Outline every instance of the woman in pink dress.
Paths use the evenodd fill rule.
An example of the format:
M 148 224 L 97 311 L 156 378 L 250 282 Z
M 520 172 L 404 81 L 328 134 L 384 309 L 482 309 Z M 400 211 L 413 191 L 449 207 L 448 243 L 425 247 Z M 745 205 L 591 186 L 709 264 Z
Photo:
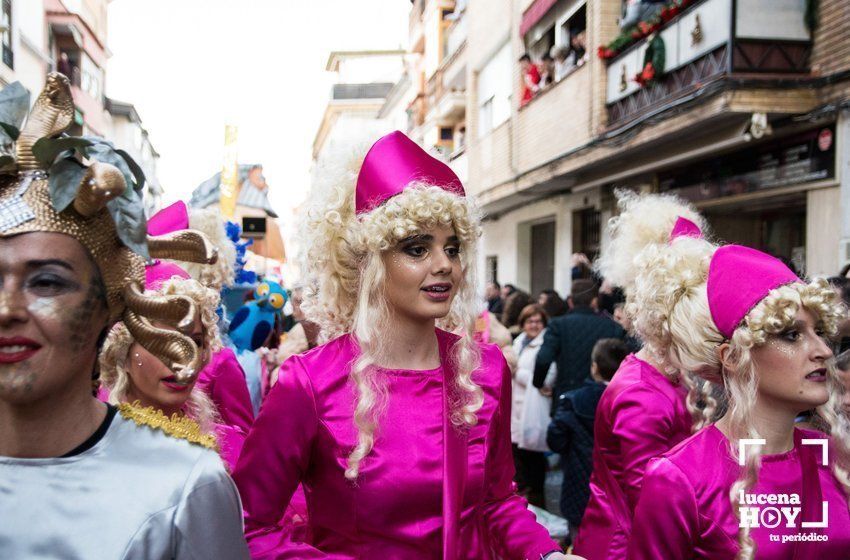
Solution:
M 624 287 L 627 295 L 626 311 L 644 345 L 642 349 L 626 358 L 604 392 L 597 407 L 594 428 L 593 468 L 590 481 L 590 498 L 579 528 L 574 551 L 591 560 L 621 560 L 626 557 L 631 521 L 640 492 L 645 468 L 650 459 L 666 451 L 704 425 L 717 406 L 705 383 L 693 382 L 692 376 L 682 375 L 671 363 L 671 339 L 665 323 L 671 311 L 669 298 L 656 297 L 649 289 L 656 264 L 652 257 L 673 247 L 693 245 L 705 222 L 686 202 L 673 197 L 652 195 L 639 196 L 630 192 L 618 192 L 620 214 L 609 223 L 610 242 L 600 257 L 599 267 L 605 279 Z
M 286 361 L 249 435 L 234 475 L 246 513 L 246 532 L 254 559 L 313 558 L 344 559 L 564 559 L 563 555 L 514 490 L 510 438 L 510 372 L 498 347 L 473 341 L 473 328 L 477 307 L 473 271 L 479 226 L 476 214 L 455 174 L 398 131 L 379 140 L 366 155 L 355 184 L 353 178 L 316 195 L 302 234 L 308 290 L 304 303 L 305 312 L 331 341 Z M 309 508 L 310 542 L 293 544 L 278 523 L 298 483 L 303 484 Z M 461 326 L 464 335 L 450 333 Z
M 753 249 L 736 245 L 718 246 L 694 236 L 689 244 L 673 244 L 647 257 L 653 271 L 636 291 L 636 298 L 667 300 L 672 304 L 667 320 L 672 364 L 724 387 L 729 408 L 722 418 L 649 463 L 634 516 L 628 559 L 784 560 L 850 558 L 850 512 L 848 508 L 850 453 L 850 426 L 841 413 L 844 391 L 836 375 L 827 337 L 834 335 L 844 311 L 835 294 L 823 280 L 803 282 L 779 260 Z M 832 435 L 794 428 L 797 414 L 815 407 Z

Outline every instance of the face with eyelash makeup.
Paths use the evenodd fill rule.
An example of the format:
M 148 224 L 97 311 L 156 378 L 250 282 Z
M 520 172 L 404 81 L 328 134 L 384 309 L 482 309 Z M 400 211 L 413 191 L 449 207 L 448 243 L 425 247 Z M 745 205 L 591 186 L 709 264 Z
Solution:
M 161 361 L 138 343 L 134 342 L 129 348 L 126 364 L 130 385 L 127 392 L 127 402 L 139 400 L 142 406 L 152 406 L 163 411 L 167 416 L 180 411 L 188 399 L 196 383 L 196 378 L 187 384 L 177 383 L 173 372 Z M 189 336 L 202 351 L 206 360 L 209 356 L 203 325 L 200 317 L 196 317 L 194 326 Z M 153 326 L 164 329 L 175 330 L 172 326 L 154 321 Z
M 827 360 L 832 357 L 832 352 L 824 337 L 815 315 L 805 308 L 800 308 L 792 325 L 780 333 L 769 335 L 765 343 L 750 350 L 758 377 L 758 390 L 760 399 L 765 399 L 775 406 L 797 413 L 822 405 L 828 400 L 827 377 Z
M 442 226 L 422 231 L 417 234 L 402 240 L 382 255 L 386 271 L 385 292 L 390 309 L 397 315 L 416 321 L 427 321 L 442 318 L 448 314 L 462 279 L 461 244 L 452 227 Z
M 104 288 L 97 269 L 83 246 L 72 237 L 56 233 L 35 232 L 0 239 L 0 400 L 16 405 L 33 403 L 65 391 L 90 390 L 92 373 L 96 359 L 98 338 L 107 326 L 108 316 Z

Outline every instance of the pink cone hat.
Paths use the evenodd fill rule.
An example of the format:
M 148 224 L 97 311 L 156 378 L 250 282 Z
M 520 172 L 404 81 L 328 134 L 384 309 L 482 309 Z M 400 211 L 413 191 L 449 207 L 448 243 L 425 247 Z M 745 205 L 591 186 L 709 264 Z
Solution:
M 189 218 L 186 204 L 182 201 L 178 201 L 161 210 L 149 218 L 147 222 L 147 229 L 148 235 L 157 236 L 189 228 Z
M 679 216 L 670 235 L 670 242 L 679 237 L 687 237 L 702 238 L 703 235 L 702 231 L 697 224 L 686 218 Z
M 440 187 L 447 191 L 463 196 L 466 196 L 461 182 L 453 171 L 444 163 L 427 154 L 423 149 L 401 132 L 395 131 L 379 139 L 371 148 L 365 158 L 357 179 L 355 202 L 356 213 L 360 214 L 372 211 L 391 198 L 403 192 L 410 183 L 417 180 Z
M 726 338 L 730 338 L 735 330 L 750 311 L 772 290 L 781 286 L 802 281 L 782 261 L 760 251 L 740 245 L 726 245 L 716 250 L 710 263 L 707 284 L 707 293 L 710 312 L 717 328 Z
M 178 201 L 154 214 L 147 222 L 148 235 L 154 236 L 163 235 L 176 231 L 189 229 L 189 218 L 186 204 L 182 201 Z M 188 279 L 192 277 L 181 267 L 173 263 L 156 260 L 146 266 L 145 275 L 145 290 L 155 290 L 161 287 L 164 282 L 172 278 Z

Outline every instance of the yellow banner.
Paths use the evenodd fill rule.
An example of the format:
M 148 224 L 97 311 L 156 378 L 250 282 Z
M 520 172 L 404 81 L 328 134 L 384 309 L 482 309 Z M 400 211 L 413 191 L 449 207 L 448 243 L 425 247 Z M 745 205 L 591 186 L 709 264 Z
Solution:
M 224 217 L 229 219 L 233 217 L 235 212 L 236 202 L 239 192 L 240 187 L 239 182 L 237 148 L 238 127 L 231 125 L 225 125 L 225 140 L 223 166 L 221 175 L 220 196 L 220 205 L 221 211 Z

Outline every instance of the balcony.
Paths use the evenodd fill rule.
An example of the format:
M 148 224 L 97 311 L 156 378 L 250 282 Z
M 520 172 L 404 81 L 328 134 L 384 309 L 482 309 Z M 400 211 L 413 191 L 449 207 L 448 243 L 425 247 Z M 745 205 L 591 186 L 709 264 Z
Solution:
M 642 71 L 648 43 L 643 39 L 612 58 L 607 67 L 607 97 L 609 128 L 618 128 L 642 117 L 659 112 L 715 84 L 720 87 L 728 77 L 745 77 L 757 80 L 809 73 L 808 59 L 811 48 L 811 35 L 804 22 L 804 3 L 797 0 L 702 0 L 664 24 L 659 32 L 666 49 L 664 76 L 642 88 L 633 78 Z
M 424 0 L 416 0 L 411 7 L 409 23 L 409 31 L 410 51 L 416 53 L 422 54 L 424 51 L 425 38 L 423 16 Z
M 377 82 L 375 83 L 347 83 L 333 84 L 331 92 L 331 100 L 335 101 L 354 100 L 358 100 L 385 99 L 395 84 L 388 82 Z
M 447 30 L 445 35 L 446 41 L 444 52 L 444 60 L 450 59 L 463 48 L 466 46 L 467 38 L 468 34 L 467 29 L 467 21 L 465 16 L 461 15 Z

